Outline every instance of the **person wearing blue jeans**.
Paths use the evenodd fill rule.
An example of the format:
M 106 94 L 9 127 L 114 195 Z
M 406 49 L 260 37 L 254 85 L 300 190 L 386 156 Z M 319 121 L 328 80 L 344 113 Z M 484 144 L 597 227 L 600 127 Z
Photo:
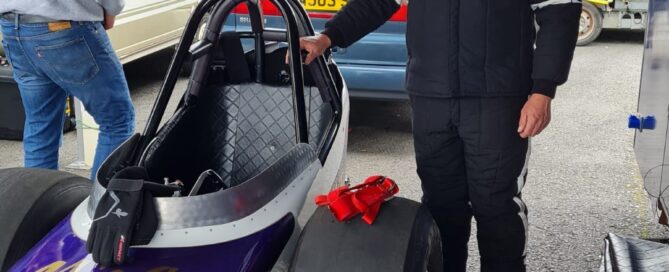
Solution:
M 25 167 L 54 169 L 58 169 L 58 152 L 62 139 L 64 111 L 67 96 L 71 95 L 82 101 L 85 108 L 93 117 L 99 126 L 99 135 L 94 162 L 90 173 L 93 180 L 99 166 L 114 149 L 133 134 L 135 117 L 127 83 L 119 60 L 111 46 L 106 30 L 113 26 L 115 15 L 121 12 L 124 0 L 90 0 L 56 1 L 44 6 L 41 0 L 4 0 L 0 4 L 0 23 L 3 35 L 2 43 L 7 57 L 13 69 L 13 75 L 19 87 L 26 115 L 24 134 Z

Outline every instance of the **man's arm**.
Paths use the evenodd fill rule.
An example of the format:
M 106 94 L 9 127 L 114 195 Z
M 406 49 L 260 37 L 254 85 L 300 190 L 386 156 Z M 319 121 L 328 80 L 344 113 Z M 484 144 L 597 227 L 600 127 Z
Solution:
M 533 72 L 532 76 L 534 83 L 532 93 L 539 93 L 547 96 L 553 98 L 557 87 L 566 82 L 571 64 L 576 43 L 578 33 L 581 8 L 581 0 L 530 0 L 531 7 L 534 12 L 539 28 L 537 35 L 533 66 Z
M 366 35 L 375 30 L 392 17 L 393 14 L 399 9 L 401 0 L 349 0 L 347 4 L 330 20 L 326 24 L 325 29 L 322 33 L 328 36 L 331 40 L 332 46 L 347 47 L 359 40 Z
M 125 5 L 125 0 L 94 0 L 97 2 L 103 7 L 107 15 L 111 16 L 115 16 L 119 15 L 122 11 Z
M 104 18 L 103 25 L 106 31 L 114 27 L 116 16 L 107 14 L 106 10 L 104 13 Z
M 534 12 L 539 27 L 534 54 L 532 79 L 533 83 L 532 94 L 522 109 L 518 129 L 519 137 L 526 138 L 538 135 L 547 127 L 551 119 L 551 100 L 555 95 L 556 87 L 566 82 L 571 64 L 576 43 L 578 32 L 581 9 L 581 0 L 530 0 L 531 7 Z
M 116 16 L 121 13 L 125 5 L 125 0 L 96 0 L 96 2 L 100 4 L 103 8 L 104 12 L 104 18 L 103 25 L 106 30 L 113 28 L 115 21 Z
M 326 27 L 322 34 L 315 36 L 302 38 L 300 42 L 301 49 L 305 50 L 309 53 L 305 59 L 305 64 L 309 64 L 317 57 L 321 55 L 329 48 L 333 46 L 347 47 L 379 27 L 389 19 L 399 9 L 401 0 L 349 0 L 347 5 L 341 10 L 330 20 L 326 23 Z

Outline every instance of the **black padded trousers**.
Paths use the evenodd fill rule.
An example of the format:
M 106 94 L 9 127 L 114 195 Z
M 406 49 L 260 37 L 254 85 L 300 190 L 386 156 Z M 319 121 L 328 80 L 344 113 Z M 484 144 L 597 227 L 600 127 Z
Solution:
M 521 110 L 527 97 L 451 98 L 435 98 L 411 96 L 413 115 L 413 131 L 418 173 L 421 180 L 423 195 L 422 201 L 429 209 L 440 229 L 443 247 L 445 271 L 465 271 L 468 252 L 467 246 L 470 234 L 472 214 L 477 222 L 477 237 L 481 259 L 481 271 L 525 271 L 525 257 L 527 234 L 527 210 L 521 198 L 521 190 L 525 182 L 529 152 L 528 140 L 520 138 L 517 130 Z

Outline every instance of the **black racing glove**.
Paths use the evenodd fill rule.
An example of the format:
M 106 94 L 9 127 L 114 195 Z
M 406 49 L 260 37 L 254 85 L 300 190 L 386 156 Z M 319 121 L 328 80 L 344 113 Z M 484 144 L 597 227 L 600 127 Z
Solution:
M 148 244 L 158 228 L 158 220 L 153 200 L 154 193 L 161 196 L 168 196 L 179 188 L 155 183 L 148 181 L 148 175 L 143 167 L 131 167 L 122 170 L 113 177 L 108 184 L 107 191 L 101 198 L 97 206 L 87 241 L 87 251 L 92 254 L 93 260 L 104 267 L 114 264 L 124 264 L 127 255 L 129 245 L 143 245 Z

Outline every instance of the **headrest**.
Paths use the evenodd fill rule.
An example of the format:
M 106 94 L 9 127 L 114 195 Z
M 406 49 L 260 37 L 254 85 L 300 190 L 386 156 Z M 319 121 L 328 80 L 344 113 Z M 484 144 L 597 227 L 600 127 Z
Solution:
M 220 43 L 224 58 L 226 63 L 227 71 L 230 83 L 236 84 L 251 81 L 251 75 L 242 45 L 239 33 L 232 31 L 227 31 L 222 33 Z
M 263 65 L 263 83 L 271 85 L 291 85 L 290 71 L 290 67 L 286 62 L 286 56 L 288 52 L 288 45 L 285 43 L 270 43 L 266 45 L 265 52 L 265 57 Z M 303 70 L 304 82 L 305 86 L 316 86 L 311 76 L 310 70 L 304 65 Z M 255 63 L 256 51 L 252 50 L 247 53 L 247 62 L 251 63 Z M 255 76 L 255 71 L 250 66 L 252 74 Z

